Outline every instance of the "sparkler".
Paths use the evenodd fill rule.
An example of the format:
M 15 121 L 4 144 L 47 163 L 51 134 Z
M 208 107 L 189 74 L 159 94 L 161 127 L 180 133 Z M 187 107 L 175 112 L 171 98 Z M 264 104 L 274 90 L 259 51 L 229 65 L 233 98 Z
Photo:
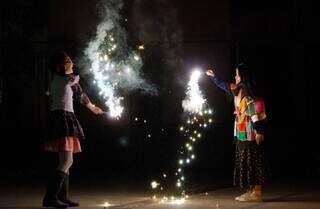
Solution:
M 189 80 L 186 92 L 186 96 L 182 103 L 185 115 L 182 125 L 178 129 L 184 138 L 185 140 L 185 144 L 181 146 L 178 151 L 179 155 L 178 157 L 176 170 L 175 172 L 176 180 L 175 184 L 178 191 L 178 197 L 174 197 L 169 199 L 164 195 L 160 201 L 161 203 L 182 204 L 185 202 L 188 197 L 186 194 L 184 187 L 186 180 L 184 173 L 185 167 L 190 165 L 196 158 L 195 149 L 197 142 L 203 138 L 203 131 L 207 129 L 208 125 L 212 123 L 212 117 L 213 111 L 210 109 L 200 90 L 198 82 L 201 76 L 200 70 L 194 70 Z
M 208 108 L 208 103 L 207 105 L 206 99 L 204 99 L 198 83 L 201 76 L 201 71 L 197 69 L 192 72 L 187 88 L 186 96 L 182 103 L 183 108 L 185 113 L 185 119 L 179 129 L 181 133 L 186 140 L 184 146 L 181 146 L 180 150 L 178 151 L 179 155 L 178 159 L 176 176 L 177 176 L 176 184 L 180 192 L 180 195 L 183 199 L 186 196 L 184 188 L 184 184 L 186 180 L 184 173 L 184 168 L 190 164 L 196 159 L 195 151 L 196 143 L 203 137 L 202 131 L 207 128 L 209 121 L 213 122 L 212 121 L 212 110 Z
M 124 108 L 122 104 L 123 97 L 119 95 L 119 89 L 121 89 L 120 83 L 126 80 L 132 74 L 132 70 L 135 67 L 133 66 L 140 67 L 142 66 L 141 58 L 137 59 L 138 55 L 136 53 L 132 53 L 129 57 L 125 57 L 119 61 L 116 52 L 117 46 L 114 42 L 117 40 L 112 35 L 108 35 L 106 32 L 103 40 L 95 40 L 101 45 L 95 49 L 94 52 L 97 56 L 90 56 L 91 64 L 91 68 L 90 70 L 93 75 L 94 80 L 94 84 L 96 84 L 100 90 L 99 94 L 101 95 L 105 101 L 105 105 L 109 107 L 109 115 L 112 117 L 120 117 L 123 112 Z
M 123 93 L 133 90 L 140 89 L 145 93 L 153 95 L 157 94 L 156 88 L 151 84 L 141 78 L 140 71 L 143 64 L 138 50 L 142 50 L 143 45 L 136 50 L 132 50 L 127 44 L 126 38 L 126 34 L 120 23 L 122 20 L 120 14 L 123 4 L 122 0 L 110 0 L 106 1 L 101 1 L 100 6 L 102 9 L 103 20 L 97 27 L 96 37 L 89 43 L 85 53 L 90 62 L 90 71 L 93 76 L 93 82 L 98 88 L 100 92 L 99 93 L 105 102 L 105 104 L 109 109 L 109 116 L 116 118 L 120 118 L 124 110 L 122 103 L 124 99 Z

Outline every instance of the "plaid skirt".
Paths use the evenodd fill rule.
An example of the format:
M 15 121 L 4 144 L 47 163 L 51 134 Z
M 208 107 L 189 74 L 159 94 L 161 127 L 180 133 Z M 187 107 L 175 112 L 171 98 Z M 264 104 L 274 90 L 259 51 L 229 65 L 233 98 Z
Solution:
M 55 110 L 50 113 L 49 120 L 49 131 L 48 129 L 49 135 L 45 142 L 45 151 L 51 151 L 55 152 L 64 151 L 81 152 L 80 140 L 84 138 L 83 130 L 81 126 L 74 113 L 62 110 Z
M 268 175 L 267 164 L 262 144 L 258 146 L 259 145 L 244 147 L 240 147 L 237 143 L 236 148 L 235 157 L 234 180 L 234 186 L 238 185 L 242 188 L 255 185 L 261 185 L 265 182 Z

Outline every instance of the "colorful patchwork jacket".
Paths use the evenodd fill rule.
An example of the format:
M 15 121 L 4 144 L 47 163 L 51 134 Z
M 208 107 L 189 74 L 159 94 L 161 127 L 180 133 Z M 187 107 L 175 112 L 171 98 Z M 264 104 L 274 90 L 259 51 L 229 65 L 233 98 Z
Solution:
M 239 102 L 235 97 L 234 101 L 235 105 L 235 114 L 234 135 L 237 140 L 244 141 L 251 141 L 255 140 L 255 133 L 264 134 L 266 114 L 265 111 L 265 106 L 263 100 L 260 98 L 252 98 L 248 96 L 244 96 Z M 212 79 L 215 84 L 231 96 L 233 96 L 231 92 L 232 86 L 220 80 L 215 75 Z
M 237 103 L 235 98 L 235 113 L 236 115 L 234 127 L 234 135 L 238 140 L 243 141 L 251 141 L 255 140 L 255 135 L 256 133 L 263 134 L 263 127 L 260 121 L 264 121 L 266 119 L 265 108 L 263 100 L 259 98 L 253 99 L 250 97 L 246 96 L 241 99 L 242 100 L 238 102 Z

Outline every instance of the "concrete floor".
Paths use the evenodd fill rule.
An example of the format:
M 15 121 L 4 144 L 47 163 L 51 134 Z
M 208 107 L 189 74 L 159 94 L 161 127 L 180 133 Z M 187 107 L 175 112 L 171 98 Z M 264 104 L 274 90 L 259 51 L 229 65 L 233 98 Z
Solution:
M 81 205 L 80 209 L 104 209 L 103 203 L 107 202 L 112 205 L 106 208 L 115 209 L 169 209 L 173 208 L 190 209 L 227 209 L 231 208 L 240 209 L 275 209 L 279 208 L 288 209 L 320 209 L 320 189 L 315 186 L 290 184 L 275 184 L 266 186 L 264 196 L 264 202 L 260 203 L 240 203 L 233 200 L 240 192 L 237 188 L 224 188 L 191 195 L 184 204 L 178 205 L 169 204 L 157 202 L 151 199 L 152 194 L 148 191 L 144 191 L 131 189 L 119 189 L 105 188 L 101 185 L 79 186 L 75 186 L 71 192 L 73 199 L 79 201 Z M 41 201 L 44 190 L 44 186 L 30 185 L 25 186 L 18 185 L 0 186 L 0 209 L 36 209 L 41 208 Z

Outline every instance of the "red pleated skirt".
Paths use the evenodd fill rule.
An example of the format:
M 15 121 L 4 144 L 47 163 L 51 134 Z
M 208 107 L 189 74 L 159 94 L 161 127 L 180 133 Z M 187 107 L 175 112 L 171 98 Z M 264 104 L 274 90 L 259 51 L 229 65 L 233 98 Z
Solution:
M 67 136 L 69 137 L 65 137 L 49 141 L 45 142 L 45 143 L 44 147 L 45 151 L 54 152 L 69 152 L 78 153 L 82 151 L 81 148 L 80 141 L 77 137 Z

